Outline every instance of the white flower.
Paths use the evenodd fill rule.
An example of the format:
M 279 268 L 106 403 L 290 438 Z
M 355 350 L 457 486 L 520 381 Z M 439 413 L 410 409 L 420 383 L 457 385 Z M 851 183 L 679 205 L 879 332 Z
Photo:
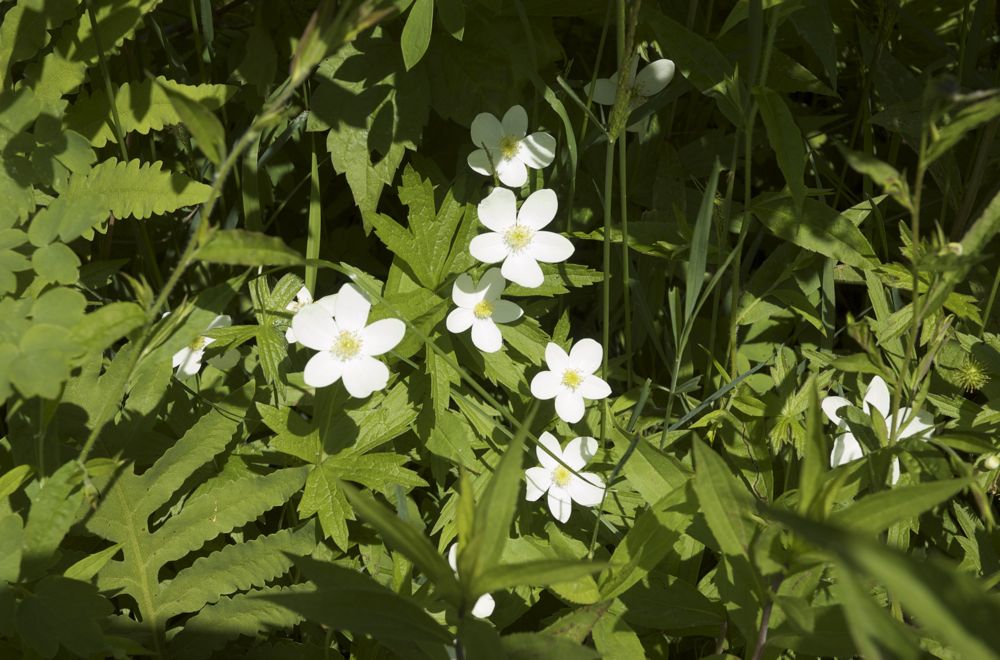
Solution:
M 307 306 L 314 303 L 313 298 L 307 288 L 303 286 L 296 294 L 296 299 L 288 304 L 285 310 L 291 312 L 293 317 L 302 309 Z M 336 297 L 336 293 L 324 297 L 315 302 L 325 308 L 328 312 L 333 317 Z M 286 340 L 289 344 L 297 343 L 295 333 L 290 322 L 285 334 Z
M 389 371 L 385 364 L 374 358 L 394 348 L 402 340 L 406 325 L 398 319 L 383 319 L 367 325 L 371 304 L 353 284 L 344 284 L 334 300 L 332 316 L 324 304 L 316 303 L 305 306 L 293 317 L 292 327 L 299 343 L 318 352 L 307 363 L 304 372 L 304 379 L 307 385 L 314 387 L 325 387 L 342 378 L 346 389 L 354 397 L 364 398 L 388 385 Z
M 474 617 L 482 619 L 490 616 L 493 612 L 495 608 L 495 602 L 493 598 L 490 594 L 483 594 L 476 602 L 471 612 Z M 453 543 L 448 550 L 448 561 L 453 571 L 457 574 L 457 543 Z
M 579 472 L 596 454 L 598 447 L 596 439 L 589 437 L 578 437 L 571 440 L 563 451 L 554 436 L 545 431 L 539 438 L 540 443 L 551 453 L 547 453 L 542 447 L 536 447 L 536 454 L 541 466 L 527 469 L 525 474 L 527 483 L 526 496 L 527 501 L 537 501 L 543 494 L 548 493 L 547 502 L 553 517 L 564 524 L 570 517 L 573 501 L 583 506 L 593 507 L 599 505 L 603 498 L 605 487 L 603 479 L 592 472 Z
M 200 371 L 206 347 L 216 340 L 212 338 L 200 336 L 188 346 L 181 349 L 175 353 L 172 359 L 172 365 L 178 377 L 187 377 L 195 375 Z M 231 317 L 227 315 L 219 315 L 209 324 L 206 330 L 231 326 Z
M 827 417 L 838 425 L 838 430 L 844 430 L 835 439 L 830 458 L 831 467 L 837 467 L 863 457 L 863 448 L 855 437 L 847 428 L 846 422 L 838 413 L 843 407 L 854 405 L 846 399 L 837 395 L 823 398 L 821 406 Z M 887 431 L 891 434 L 894 421 L 890 414 L 890 395 L 888 387 L 882 377 L 874 376 L 867 387 L 862 406 L 863 410 L 872 417 L 880 415 Z M 933 417 L 926 411 L 921 411 L 908 422 L 905 427 L 900 428 L 905 420 L 911 416 L 911 407 L 901 407 L 895 417 L 896 439 L 900 440 L 923 433 L 933 427 Z M 890 482 L 893 486 L 898 481 L 900 474 L 899 459 L 893 459 Z M 922 439 L 926 440 L 930 436 L 929 432 Z
M 544 357 L 550 370 L 537 373 L 531 381 L 530 390 L 537 399 L 546 400 L 555 398 L 555 409 L 560 418 L 569 423 L 578 422 L 584 415 L 584 399 L 594 400 L 607 398 L 612 392 L 607 382 L 593 374 L 600 368 L 603 352 L 601 344 L 589 338 L 577 342 L 568 354 L 555 343 L 548 343 Z
M 503 277 L 524 287 L 533 288 L 540 286 L 545 279 L 538 262 L 555 263 L 564 261 L 572 255 L 574 248 L 570 240 L 560 234 L 540 230 L 552 221 L 558 208 L 558 202 L 554 191 L 547 189 L 538 190 L 530 195 L 518 211 L 514 192 L 503 188 L 495 188 L 478 206 L 478 215 L 482 224 L 492 231 L 475 236 L 470 243 L 469 250 L 473 257 L 485 263 L 503 262 L 501 269 Z
M 523 106 L 515 105 L 506 112 L 502 120 L 489 113 L 480 113 L 474 119 L 471 126 L 472 141 L 480 148 L 472 152 L 467 159 L 470 168 L 480 174 L 489 176 L 495 172 L 499 179 L 505 186 L 519 188 L 527 182 L 527 168 L 542 169 L 553 162 L 556 140 L 547 132 L 537 132 L 527 136 L 528 118 Z
M 630 73 L 628 85 L 632 89 L 628 108 L 630 113 L 642 105 L 665 88 L 672 80 L 675 70 L 675 65 L 673 61 L 668 59 L 660 59 L 649 64 L 636 74 L 638 59 L 634 63 Z M 617 72 L 609 78 L 602 78 L 595 81 L 592 94 L 593 101 L 602 105 L 610 106 L 614 105 L 617 92 L 619 73 Z M 629 130 L 639 130 L 639 123 L 628 126 Z M 587 94 L 591 93 L 590 84 L 586 88 Z
M 453 286 L 453 300 L 457 306 L 447 317 L 446 326 L 451 333 L 460 333 L 472 328 L 472 340 L 475 346 L 485 353 L 497 352 L 502 347 L 502 335 L 496 323 L 510 323 L 521 317 L 524 311 L 512 302 L 500 299 L 506 285 L 499 269 L 490 268 L 481 279 L 477 288 L 468 274 L 459 275 Z

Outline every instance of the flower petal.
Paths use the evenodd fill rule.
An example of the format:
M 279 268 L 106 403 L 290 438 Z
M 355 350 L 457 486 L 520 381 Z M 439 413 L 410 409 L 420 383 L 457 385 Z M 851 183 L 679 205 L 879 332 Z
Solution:
M 890 485 L 896 485 L 900 477 L 900 462 L 898 458 L 894 458 L 891 465 L 890 476 Z
M 204 355 L 204 349 L 187 349 L 188 353 L 183 360 L 178 366 L 178 372 L 186 376 L 192 376 L 198 373 L 202 366 L 202 362 Z
M 611 395 L 611 389 L 608 383 L 602 379 L 594 375 L 590 375 L 585 378 L 576 391 L 581 396 L 588 400 L 599 400 L 607 398 Z
M 558 440 L 551 433 L 546 431 L 539 435 L 539 445 L 535 449 L 537 458 L 542 467 L 551 472 L 562 464 L 558 461 L 563 459 L 562 450 Z M 551 474 L 548 479 L 551 483 Z
M 586 338 L 577 342 L 573 345 L 569 354 L 569 362 L 572 368 L 580 372 L 588 374 L 592 374 L 598 370 L 601 366 L 603 355 L 603 349 L 600 343 L 590 338 Z
M 383 389 L 387 386 L 390 373 L 386 365 L 373 357 L 363 357 L 344 363 L 342 378 L 346 389 L 351 396 L 358 398 L 365 398 L 369 396 L 375 391 Z
M 574 471 L 580 471 L 597 453 L 599 446 L 595 438 L 587 436 L 573 438 L 563 451 L 563 458 L 567 466 Z
M 477 149 L 469 154 L 467 158 L 467 163 L 472 170 L 479 174 L 486 176 L 492 176 L 492 167 L 486 152 L 484 149 Z
M 523 254 L 510 254 L 504 261 L 501 267 L 501 272 L 505 278 L 521 286 L 528 288 L 536 288 L 544 284 L 544 275 L 536 260 L 530 256 Z
M 614 78 L 600 78 L 596 80 L 593 90 L 592 97 L 593 102 L 603 105 L 610 106 L 614 105 L 617 89 L 617 73 Z M 586 90 L 590 94 L 589 84 Z
M 452 297 L 455 304 L 461 308 L 472 309 L 483 299 L 484 293 L 481 286 L 477 288 L 469 274 L 464 273 L 458 276 L 453 284 L 452 293 Z
M 532 395 L 539 400 L 548 400 L 557 396 L 563 389 L 561 382 L 561 375 L 551 371 L 542 371 L 535 375 L 531 381 L 530 388 Z
M 296 294 L 296 301 L 301 305 L 310 304 L 314 302 L 312 296 L 307 287 L 303 286 L 299 290 Z
M 187 360 L 192 350 L 190 347 L 185 346 L 179 350 L 173 355 L 172 360 L 172 368 L 177 368 Z
M 372 303 L 352 284 L 348 283 L 342 286 L 335 302 L 335 317 L 340 330 L 359 331 L 365 328 Z
M 326 310 L 331 317 L 335 314 L 337 294 L 330 294 L 332 295 L 325 296 L 314 302 L 325 310 Z
M 344 363 L 339 360 L 328 351 L 324 350 L 315 354 L 307 363 L 303 375 L 304 380 L 307 385 L 316 388 L 326 387 L 342 377 Z
M 496 163 L 497 175 L 500 181 L 506 186 L 513 188 L 519 188 L 527 182 L 527 169 L 525 164 L 520 160 L 515 157 L 510 159 L 502 159 Z
M 934 424 L 933 416 L 927 410 L 922 410 L 910 420 L 903 429 L 898 432 L 897 439 L 902 440 L 920 434 L 924 434 L 921 438 L 925 440 L 930 437 L 931 433 L 924 433 L 926 431 L 933 428 Z M 911 408 L 900 408 L 897 414 L 895 422 L 898 428 L 911 414 Z M 891 430 L 891 426 L 888 421 L 887 425 Z
M 570 359 L 568 354 L 557 344 L 553 342 L 549 342 L 546 347 L 545 352 L 545 359 L 549 369 L 560 374 L 570 367 Z
M 673 61 L 668 59 L 661 59 L 651 63 L 643 68 L 635 77 L 635 84 L 639 89 L 639 95 L 646 97 L 651 97 L 663 90 L 669 84 L 673 77 L 675 72 L 675 65 Z
M 825 397 L 821 403 L 822 410 L 827 415 L 828 419 L 838 425 L 843 421 L 837 411 L 846 406 L 852 405 L 850 401 L 845 398 L 837 396 Z
M 495 602 L 493 597 L 489 594 L 485 594 L 476 601 L 471 613 L 474 617 L 482 619 L 489 617 L 493 612 L 495 608 Z
M 498 300 L 503 293 L 506 287 L 506 281 L 499 268 L 489 268 L 480 280 L 479 285 L 479 290 L 483 291 L 483 295 L 481 299 L 492 301 Z
M 560 522 L 564 523 L 568 521 L 570 517 L 572 509 L 571 498 L 568 492 L 564 489 L 554 485 L 549 489 L 547 501 L 550 511 L 553 517 Z
M 493 232 L 476 235 L 470 242 L 469 249 L 470 254 L 476 259 L 485 263 L 496 263 L 505 260 L 510 252 L 509 248 L 501 234 Z
M 519 105 L 514 105 L 505 113 L 501 123 L 505 135 L 520 138 L 524 137 L 527 133 L 528 119 L 525 109 Z
M 290 325 L 286 330 L 285 334 L 286 342 L 291 345 L 297 343 L 295 333 Z
M 573 500 L 579 505 L 591 507 L 600 505 L 604 495 L 605 487 L 603 479 L 595 473 L 589 472 L 584 472 L 577 475 L 571 475 L 569 484 L 567 490 Z
M 864 397 L 863 405 L 866 413 L 871 414 L 873 408 L 883 415 L 884 418 L 888 418 L 890 413 L 890 395 L 886 382 L 879 376 L 874 376 L 869 384 Z
M 456 334 L 464 332 L 472 326 L 475 317 L 472 311 L 468 309 L 460 307 L 452 311 L 448 316 L 446 320 L 446 326 L 449 331 Z
M 471 333 L 473 344 L 480 350 L 485 353 L 494 353 L 500 350 L 502 346 L 502 335 L 499 329 L 493 321 L 489 319 L 475 319 L 472 325 L 472 333 Z
M 548 189 L 541 189 L 528 196 L 517 213 L 517 222 L 534 230 L 542 229 L 552 221 L 558 209 L 558 199 L 555 191 Z
M 549 166 L 555 158 L 556 141 L 553 136 L 546 132 L 536 132 L 522 139 L 519 145 L 517 157 L 529 167 L 533 169 L 542 169 Z
M 583 397 L 579 394 L 568 390 L 563 390 L 555 397 L 555 408 L 558 416 L 564 421 L 568 423 L 575 423 L 581 420 L 585 411 L 585 406 Z
M 861 446 L 852 433 L 845 433 L 835 437 L 830 459 L 831 463 L 831 467 L 836 467 L 861 458 L 863 457 L 863 452 Z
M 457 541 L 456 543 L 452 543 L 448 550 L 447 557 L 449 565 L 453 571 L 457 573 Z
M 518 319 L 523 315 L 523 311 L 519 306 L 512 302 L 505 300 L 497 300 L 494 304 L 494 309 L 492 319 L 496 323 L 509 323 Z
M 492 231 L 502 233 L 515 224 L 517 217 L 516 196 L 512 190 L 497 187 L 477 205 L 477 211 L 480 222 Z
M 551 470 L 544 467 L 533 467 L 525 470 L 526 482 L 526 500 L 531 501 L 536 501 L 548 490 L 552 483 L 552 477 Z M 546 456 L 551 462 L 551 457 Z
M 500 141 L 504 135 L 504 128 L 500 121 L 494 115 L 484 112 L 477 115 L 473 120 L 470 131 L 473 143 L 480 147 L 486 148 L 497 152 Z
M 306 306 L 301 309 L 293 316 L 291 326 L 298 343 L 315 350 L 324 351 L 330 349 L 336 338 L 338 330 L 337 324 L 324 307 L 318 303 Z
M 539 261 L 547 263 L 558 263 L 567 260 L 573 253 L 575 249 L 571 241 L 560 234 L 544 231 L 538 231 L 533 236 L 528 252 L 531 257 Z
M 403 321 L 393 318 L 386 318 L 374 322 L 366 327 L 360 332 L 362 340 L 361 349 L 364 355 L 373 356 L 381 355 L 396 347 L 404 337 L 406 327 Z

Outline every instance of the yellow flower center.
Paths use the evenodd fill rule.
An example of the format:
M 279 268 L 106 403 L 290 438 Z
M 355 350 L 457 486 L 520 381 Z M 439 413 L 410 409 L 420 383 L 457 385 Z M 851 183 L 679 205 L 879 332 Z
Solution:
M 515 252 L 522 250 L 530 244 L 534 233 L 531 229 L 523 225 L 515 224 L 506 231 L 504 237 L 504 241 L 511 250 Z
M 349 331 L 341 331 L 335 340 L 331 348 L 331 352 L 338 358 L 345 361 L 356 357 L 360 352 L 362 344 L 362 340 L 357 333 Z
M 572 476 L 572 474 L 566 467 L 559 465 L 554 470 L 552 474 L 553 482 L 556 485 L 562 488 L 566 488 L 569 484 Z
M 199 337 L 192 341 L 189 345 L 190 350 L 195 351 L 202 349 L 206 346 L 208 342 L 206 337 Z
M 512 158 L 517 154 L 519 149 L 520 139 L 513 136 L 504 136 L 500 141 L 499 147 L 502 160 L 508 160 Z
M 476 318 L 481 319 L 487 319 L 492 316 L 494 309 L 493 304 L 486 300 L 482 300 L 473 307 L 473 312 Z
M 574 390 L 579 387 L 583 380 L 583 378 L 576 370 L 565 370 L 562 379 L 562 384 Z

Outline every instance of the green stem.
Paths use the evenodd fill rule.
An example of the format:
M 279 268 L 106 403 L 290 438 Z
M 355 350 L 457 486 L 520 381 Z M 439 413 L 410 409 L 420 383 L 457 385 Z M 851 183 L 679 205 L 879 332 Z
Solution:
M 610 281 L 611 257 L 611 234 L 614 155 L 614 141 L 608 140 L 606 151 L 603 208 L 604 217 L 603 256 L 602 264 L 603 272 L 602 301 L 602 377 L 605 381 L 609 380 L 608 358 L 610 346 L 610 303 L 611 285 Z M 600 429 L 602 442 L 607 438 L 607 406 L 602 404 Z
M 627 388 L 631 388 L 633 383 L 632 328 L 632 314 L 630 290 L 630 249 L 628 224 L 626 184 L 627 178 L 627 160 L 626 143 L 623 139 L 618 142 L 619 170 L 619 206 L 622 237 L 622 281 L 624 324 L 624 342 L 626 361 L 626 368 Z
M 310 174 L 311 182 L 308 221 L 308 231 L 306 251 L 306 259 L 313 260 L 319 258 L 322 227 L 321 192 L 318 168 L 317 148 L 314 137 L 312 141 Z M 312 293 L 316 293 L 317 268 L 315 264 L 307 264 L 305 268 L 305 286 Z

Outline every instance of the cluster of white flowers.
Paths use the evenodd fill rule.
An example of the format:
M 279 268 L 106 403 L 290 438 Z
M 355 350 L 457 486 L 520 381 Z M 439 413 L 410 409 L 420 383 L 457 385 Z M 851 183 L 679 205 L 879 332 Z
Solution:
M 891 413 L 890 393 L 886 382 L 879 376 L 874 376 L 867 387 L 862 404 L 862 410 L 874 420 L 877 416 L 890 434 L 895 430 L 895 441 L 917 436 L 926 441 L 930 436 L 929 430 L 934 426 L 933 417 L 926 411 L 922 410 L 914 416 L 910 407 L 900 407 L 894 417 Z M 854 406 L 849 400 L 838 396 L 830 396 L 824 398 L 821 404 L 822 409 L 828 418 L 837 425 L 838 434 L 835 438 L 830 458 L 831 467 L 837 467 L 862 458 L 864 453 L 861 445 L 848 428 L 846 421 L 839 412 L 844 408 Z M 890 483 L 895 486 L 900 476 L 899 458 L 893 458 L 890 476 Z

